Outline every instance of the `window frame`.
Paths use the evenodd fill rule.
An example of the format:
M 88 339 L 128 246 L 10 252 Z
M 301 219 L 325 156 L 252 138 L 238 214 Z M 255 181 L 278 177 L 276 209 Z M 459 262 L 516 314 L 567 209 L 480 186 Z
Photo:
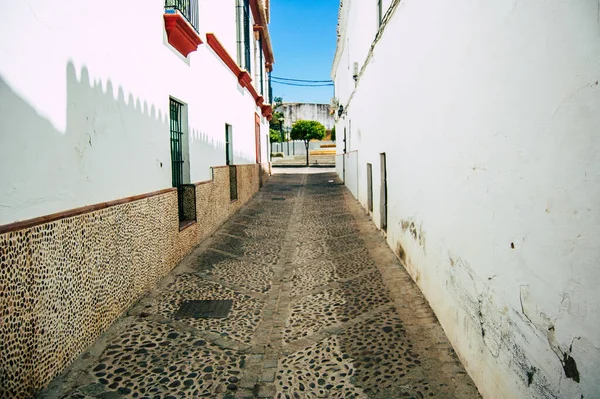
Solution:
M 225 125 L 225 143 L 226 161 L 226 165 L 233 165 L 233 132 L 232 125 L 231 125 L 227 123 Z

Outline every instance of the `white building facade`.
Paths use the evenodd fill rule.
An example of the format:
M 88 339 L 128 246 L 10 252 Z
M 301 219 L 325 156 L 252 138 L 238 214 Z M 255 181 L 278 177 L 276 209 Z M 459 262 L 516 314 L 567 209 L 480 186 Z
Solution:
M 268 37 L 261 33 L 262 26 L 252 13 L 252 4 L 244 11 L 244 0 L 212 1 L 193 0 L 196 15 L 192 31 L 202 43 L 186 57 L 170 43 L 165 25 L 165 4 L 187 4 L 191 1 L 132 1 L 115 5 L 96 2 L 83 6 L 71 0 L 58 2 L 3 3 L 1 11 L 7 20 L 2 26 L 0 75 L 2 79 L 0 137 L 0 188 L 0 225 L 92 204 L 155 191 L 172 185 L 171 158 L 169 132 L 171 98 L 184 106 L 186 138 L 184 160 L 187 183 L 210 179 L 210 166 L 226 165 L 225 124 L 232 126 L 234 164 L 253 164 L 257 162 L 256 149 L 260 148 L 259 162 L 267 162 L 268 122 L 260 106 L 269 103 L 267 74 L 273 59 Z M 206 33 L 212 33 L 235 63 L 248 71 L 253 89 L 263 98 L 259 103 L 207 41 Z M 257 143 L 255 117 L 260 119 L 260 135 Z M 264 45 L 265 52 L 258 50 L 257 34 Z M 249 11 L 246 33 L 242 14 Z
M 272 115 L 269 76 L 274 60 L 268 29 L 269 17 L 268 0 L 135 0 L 116 3 L 36 0 L 28 2 L 1 2 L 0 11 L 4 21 L 0 27 L 0 260 L 0 308 L 4 317 L 0 327 L 0 397 L 30 397 L 61 371 L 147 289 L 168 273 L 179 260 L 245 203 L 269 176 L 269 121 Z
M 592 398 L 600 393 L 600 295 L 597 287 L 600 282 L 600 100 L 600 39 L 596 1 L 505 2 L 385 1 L 344 0 L 340 6 L 337 50 L 332 71 L 338 107 L 336 125 L 338 148 L 336 168 L 346 185 L 386 235 L 388 243 L 427 298 L 464 365 L 485 398 Z

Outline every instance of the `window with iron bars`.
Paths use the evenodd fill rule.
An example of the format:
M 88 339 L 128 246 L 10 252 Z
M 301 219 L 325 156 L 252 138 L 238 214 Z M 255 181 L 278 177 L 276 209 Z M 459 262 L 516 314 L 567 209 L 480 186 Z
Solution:
M 170 129 L 172 172 L 172 183 L 173 187 L 178 187 L 183 184 L 183 143 L 182 112 L 183 104 L 171 98 L 170 101 Z
M 185 184 L 185 179 L 190 179 L 184 175 L 184 146 L 188 142 L 184 140 L 184 135 L 187 123 L 184 124 L 184 109 L 185 105 L 171 98 L 170 99 L 170 137 L 172 176 L 172 183 L 173 187 L 177 188 L 178 206 L 178 211 L 180 226 L 182 222 L 196 221 L 196 196 L 195 185 L 189 184 Z M 187 172 L 189 176 L 189 168 Z
M 260 93 L 264 98 L 264 65 L 263 52 L 262 45 L 263 41 L 262 38 L 262 34 L 259 38 L 258 44 L 259 52 L 259 60 L 260 68 L 259 66 L 260 74 Z
M 198 23 L 199 19 L 198 8 L 198 0 L 165 0 L 165 12 L 169 13 L 173 13 L 180 12 L 198 33 Z
M 250 15 L 250 11 L 249 0 L 237 0 L 236 5 L 237 33 L 237 51 L 238 65 L 242 68 L 251 73 L 251 57 L 250 40 L 251 36 Z
M 228 124 L 225 124 L 225 135 L 226 165 L 230 165 L 233 164 L 233 155 L 232 130 L 232 126 Z

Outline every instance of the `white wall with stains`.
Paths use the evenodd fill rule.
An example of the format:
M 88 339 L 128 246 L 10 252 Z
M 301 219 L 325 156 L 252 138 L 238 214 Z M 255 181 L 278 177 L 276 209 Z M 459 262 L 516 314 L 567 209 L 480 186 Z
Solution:
M 240 164 L 255 163 L 255 113 L 261 114 L 248 90 L 239 86 L 237 79 L 206 43 L 185 58 L 168 43 L 163 20 L 164 0 L 139 0 L 116 3 L 94 2 L 85 5 L 73 0 L 53 1 L 34 0 L 26 2 L 0 2 L 0 13 L 4 21 L 0 26 L 0 190 L 0 224 L 4 224 L 171 187 L 171 165 L 169 119 L 169 97 L 173 97 L 188 105 L 190 181 L 195 182 L 211 179 L 210 166 L 225 165 L 225 122 L 233 126 L 234 162 Z M 213 32 L 236 59 L 236 16 L 235 0 L 214 2 L 201 0 L 199 4 L 199 32 L 203 42 L 207 32 Z M 268 121 L 261 117 L 262 161 L 268 161 Z M 259 89 L 261 82 L 253 82 Z
M 286 130 L 290 130 L 295 122 L 301 120 L 312 120 L 317 121 L 324 125 L 327 130 L 333 129 L 334 123 L 334 119 L 332 115 L 330 115 L 330 104 L 302 103 L 284 103 L 280 106 L 275 111 L 283 113 L 284 119 L 283 125 Z
M 373 165 L 374 222 L 380 227 L 380 153 L 387 153 L 388 195 L 388 219 L 387 240 L 428 299 L 465 366 L 485 398 L 596 398 L 600 390 L 600 84 L 600 41 L 599 4 L 596 0 L 479 2 L 465 0 L 450 2 L 438 0 L 392 2 L 389 18 L 371 55 L 353 50 L 352 42 L 363 43 L 371 18 L 361 1 L 343 1 L 344 29 L 332 74 L 336 84 L 336 94 L 348 112 L 336 123 L 339 141 L 346 126 L 351 149 L 358 150 L 358 176 L 345 184 L 358 188 L 358 200 L 367 207 L 366 162 Z M 355 87 L 349 67 L 353 62 L 367 63 Z

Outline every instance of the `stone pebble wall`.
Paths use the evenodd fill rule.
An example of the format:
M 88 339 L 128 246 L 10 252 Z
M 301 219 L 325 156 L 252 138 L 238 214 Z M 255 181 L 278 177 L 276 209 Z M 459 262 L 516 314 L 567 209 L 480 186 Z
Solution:
M 229 196 L 229 167 L 213 168 L 213 181 L 196 184 L 197 223 L 181 231 L 179 227 L 176 190 L 139 200 L 0 235 L 0 398 L 30 398 L 60 373 L 91 344 L 126 310 L 148 289 L 169 273 L 191 249 L 211 234 L 259 190 L 259 169 L 269 170 L 267 165 L 238 165 L 238 201 L 231 202 Z M 263 182 L 269 174 L 263 173 Z

